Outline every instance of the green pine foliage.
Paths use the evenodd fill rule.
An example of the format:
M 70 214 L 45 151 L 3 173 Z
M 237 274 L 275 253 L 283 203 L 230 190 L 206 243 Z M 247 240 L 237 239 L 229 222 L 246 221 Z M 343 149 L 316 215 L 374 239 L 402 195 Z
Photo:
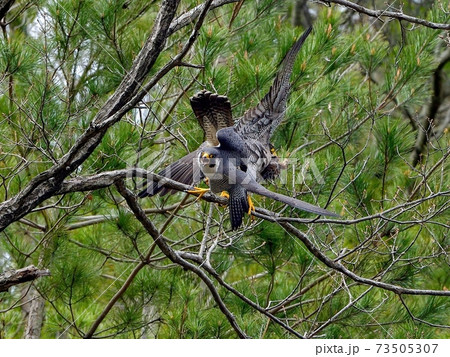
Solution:
M 297 220 L 293 223 L 332 261 L 343 255 L 342 264 L 359 276 L 409 288 L 447 290 L 450 286 L 448 263 L 448 129 L 431 139 L 419 165 L 412 168 L 410 159 L 420 127 L 416 125 L 433 96 L 433 77 L 445 45 L 443 32 L 420 26 L 402 31 L 398 22 L 352 21 L 350 12 L 314 5 L 317 14 L 313 31 L 298 56 L 291 79 L 292 89 L 285 118 L 272 139 L 279 156 L 288 160 L 289 167 L 277 180 L 265 184 L 269 189 L 302 199 L 341 214 L 349 223 L 304 223 L 314 216 L 255 195 L 256 205 Z M 52 274 L 33 283 L 45 305 L 41 338 L 80 338 L 87 332 L 142 259 L 151 251 L 149 263 L 140 270 L 96 331 L 95 338 L 236 338 L 236 334 L 201 278 L 171 262 L 158 248 L 113 186 L 99 190 L 70 193 L 52 198 L 0 234 L 0 272 L 33 264 L 50 270 Z M 41 0 L 21 13 L 22 0 L 8 15 L 12 20 L 0 40 L 0 194 L 3 202 L 20 193 L 31 179 L 66 155 L 129 70 L 149 34 L 159 8 L 159 1 L 98 1 L 78 0 L 59 2 Z M 245 216 L 243 229 L 232 233 L 226 208 L 215 204 L 209 219 L 210 203 L 177 194 L 140 200 L 152 223 L 162 232 L 173 249 L 197 254 L 202 248 L 221 279 L 258 306 L 269 311 L 302 335 L 317 338 L 449 338 L 449 298 L 428 296 L 402 296 L 353 281 L 320 262 L 301 241 L 274 222 Z M 155 172 L 198 147 L 204 138 L 188 99 L 203 88 L 229 97 L 235 119 L 265 96 L 284 56 L 304 28 L 292 24 L 288 13 L 296 3 L 265 0 L 245 3 L 233 21 L 233 5 L 221 6 L 209 14 L 184 62 L 197 66 L 179 66 L 161 79 L 138 106 L 127 113 L 121 121 L 108 130 L 99 146 L 71 177 L 135 167 L 147 168 Z M 213 279 L 215 288 L 243 331 L 253 338 L 292 338 L 292 334 Z M 21 338 L 26 325 L 24 309 L 16 303 L 27 290 L 20 285 L 0 294 L 0 338 Z M 449 23 L 448 1 L 441 0 L 431 6 L 406 4 L 403 11 L 439 23 Z M 173 34 L 148 76 L 152 75 L 180 51 L 193 29 L 191 24 Z M 126 185 L 136 193 L 143 181 L 129 178 Z M 195 0 L 181 2 L 179 13 L 198 5 Z M 436 192 L 447 192 L 439 197 L 426 198 Z M 423 197 L 422 204 L 407 204 Z M 411 196 L 424 178 L 426 182 Z M 448 63 L 443 72 L 448 79 Z

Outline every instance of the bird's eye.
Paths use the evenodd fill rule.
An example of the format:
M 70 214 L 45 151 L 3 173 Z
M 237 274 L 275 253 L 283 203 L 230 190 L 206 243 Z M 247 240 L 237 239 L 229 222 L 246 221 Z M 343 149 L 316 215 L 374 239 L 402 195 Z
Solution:
M 213 154 L 209 154 L 209 158 L 213 158 L 216 156 Z

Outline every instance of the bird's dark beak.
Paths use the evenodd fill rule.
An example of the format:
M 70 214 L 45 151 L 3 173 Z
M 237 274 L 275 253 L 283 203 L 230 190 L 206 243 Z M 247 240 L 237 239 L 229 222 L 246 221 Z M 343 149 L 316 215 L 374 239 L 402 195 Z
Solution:
M 201 156 L 200 161 L 202 165 L 207 165 L 209 164 L 211 155 L 205 152 L 202 152 Z

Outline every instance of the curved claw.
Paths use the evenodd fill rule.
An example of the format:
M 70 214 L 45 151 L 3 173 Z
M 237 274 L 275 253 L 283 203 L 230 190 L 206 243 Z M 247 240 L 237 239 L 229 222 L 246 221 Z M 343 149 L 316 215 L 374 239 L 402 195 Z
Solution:
M 270 149 L 271 154 L 275 157 L 277 157 L 277 154 L 275 149 L 272 145 Z
M 255 211 L 255 207 L 252 201 L 250 196 L 249 195 L 247 196 L 248 200 L 248 207 L 249 205 L 248 214 L 250 215 L 252 214 L 252 210 L 253 212 Z
M 230 196 L 228 192 L 226 191 L 222 191 L 219 196 L 222 197 L 224 197 L 228 199 L 229 201 Z M 224 205 L 220 204 L 225 207 L 226 205 L 227 204 L 222 204 Z
M 196 201 L 200 199 L 205 193 L 210 191 L 209 187 L 208 189 L 207 189 L 196 187 L 195 186 L 193 190 L 188 190 L 187 192 L 191 194 L 198 195 Z

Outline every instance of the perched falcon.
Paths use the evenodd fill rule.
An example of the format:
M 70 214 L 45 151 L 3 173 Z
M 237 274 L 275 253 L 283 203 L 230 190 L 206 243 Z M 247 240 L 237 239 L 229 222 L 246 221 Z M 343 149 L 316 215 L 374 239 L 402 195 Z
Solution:
M 200 169 L 208 180 L 211 192 L 218 193 L 228 192 L 229 200 L 228 204 L 230 214 L 231 226 L 233 230 L 239 228 L 242 223 L 244 213 L 249 212 L 252 208 L 252 204 L 247 192 L 251 192 L 280 201 L 292 207 L 316 214 L 339 217 L 339 215 L 309 203 L 290 197 L 270 191 L 258 183 L 252 174 L 248 171 L 246 149 L 241 137 L 233 127 L 220 129 L 217 133 L 219 145 L 211 147 L 205 147 L 198 158 Z
M 254 192 L 280 201 L 300 209 L 314 213 L 335 216 L 335 214 L 302 201 L 271 192 L 257 182 L 276 177 L 285 166 L 280 162 L 270 141 L 272 134 L 283 118 L 290 89 L 290 78 L 297 53 L 313 28 L 305 31 L 288 52 L 282 62 L 281 67 L 269 91 L 256 107 L 249 110 L 233 124 L 230 101 L 225 97 L 204 90 L 191 98 L 191 105 L 198 120 L 205 133 L 206 141 L 195 151 L 166 167 L 160 174 L 161 175 L 186 184 L 194 185 L 207 176 L 212 192 L 217 193 L 224 191 L 228 192 L 230 213 L 232 228 L 236 229 L 241 225 L 244 212 L 250 213 L 253 205 L 246 192 Z M 161 182 L 152 182 L 138 195 L 142 197 L 151 196 L 157 193 L 164 194 L 177 191 L 165 188 Z M 196 189 L 192 193 L 201 194 L 208 190 Z

